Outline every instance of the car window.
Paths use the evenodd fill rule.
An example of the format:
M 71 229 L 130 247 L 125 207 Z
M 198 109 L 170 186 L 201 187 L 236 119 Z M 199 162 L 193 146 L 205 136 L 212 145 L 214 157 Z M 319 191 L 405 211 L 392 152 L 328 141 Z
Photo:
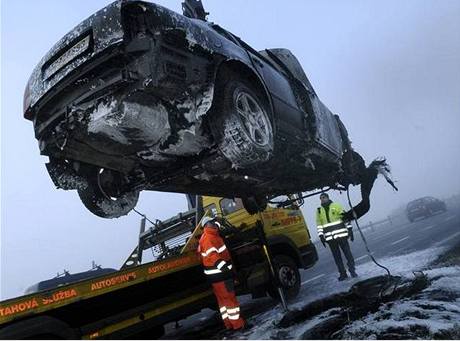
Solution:
M 231 41 L 237 45 L 239 45 L 239 43 L 232 34 L 227 31 L 218 25 L 217 24 L 213 24 L 212 27 L 216 32 L 223 36 L 227 39 Z
M 409 203 L 407 207 L 409 209 L 413 208 L 420 205 L 424 203 L 424 199 L 418 199 L 416 200 L 415 200 Z
M 204 208 L 204 212 L 208 212 L 209 211 L 212 217 L 217 217 L 218 214 L 216 204 L 212 203 L 213 204 L 208 205 L 205 207 Z
M 225 198 L 220 201 L 220 205 L 222 213 L 224 216 L 235 212 L 243 208 L 243 205 L 241 199 L 231 199 Z

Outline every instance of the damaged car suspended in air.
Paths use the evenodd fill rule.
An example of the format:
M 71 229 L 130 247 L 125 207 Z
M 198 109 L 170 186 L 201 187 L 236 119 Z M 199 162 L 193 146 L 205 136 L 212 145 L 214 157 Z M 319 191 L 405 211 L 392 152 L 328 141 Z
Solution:
M 135 207 L 141 190 L 151 190 L 242 198 L 246 209 L 251 213 L 263 210 L 269 197 L 341 185 L 360 184 L 365 167 L 363 159 L 352 150 L 345 126 L 319 99 L 296 57 L 288 49 L 268 49 L 257 52 L 241 39 L 216 24 L 208 22 L 200 1 L 184 1 L 184 16 L 153 3 L 141 1 L 118 0 L 109 5 L 82 22 L 61 39 L 43 58 L 35 68 L 26 87 L 24 97 L 24 117 L 33 122 L 41 154 L 49 157 L 48 172 L 55 185 L 65 190 L 77 190 L 84 205 L 93 213 L 101 217 L 112 218 L 124 215 Z

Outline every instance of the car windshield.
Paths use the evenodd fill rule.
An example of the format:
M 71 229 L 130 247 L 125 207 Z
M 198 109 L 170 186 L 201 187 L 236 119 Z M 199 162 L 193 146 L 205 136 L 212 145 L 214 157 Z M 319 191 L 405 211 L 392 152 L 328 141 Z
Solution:
M 425 199 L 421 198 L 423 199 L 418 199 L 413 201 L 408 204 L 407 208 L 410 209 L 411 209 L 420 205 L 424 203 Z

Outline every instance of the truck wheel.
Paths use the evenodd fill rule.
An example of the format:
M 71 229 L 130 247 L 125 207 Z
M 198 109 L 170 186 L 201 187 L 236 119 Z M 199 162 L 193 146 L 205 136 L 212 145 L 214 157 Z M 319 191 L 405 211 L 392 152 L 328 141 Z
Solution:
M 252 197 L 242 198 L 243 205 L 245 209 L 248 213 L 252 215 L 265 210 L 267 206 L 268 202 L 266 198 L 262 197 L 250 196 Z
M 266 161 L 271 157 L 274 147 L 274 141 L 272 123 L 270 118 L 271 114 L 268 103 L 263 95 L 246 79 L 229 70 L 225 69 L 219 73 L 216 83 L 216 91 L 212 111 L 209 116 L 209 124 L 211 128 L 211 132 L 215 139 L 222 154 L 237 168 L 245 168 L 258 163 Z
M 276 275 L 277 275 L 283 289 L 285 296 L 288 300 L 294 299 L 298 294 L 300 290 L 301 285 L 300 281 L 300 273 L 295 261 L 291 257 L 283 255 L 278 255 L 273 258 L 273 263 L 275 270 Z M 274 299 L 278 300 L 279 298 L 278 290 L 274 285 L 270 285 L 267 289 L 268 294 Z
M 55 318 L 48 316 L 40 316 L 37 317 L 14 323 L 0 330 L 0 339 L 74 339 L 79 339 L 80 337 L 77 332 L 64 322 Z
M 117 193 L 117 186 L 106 186 L 108 181 L 102 168 L 100 171 L 94 172 L 88 176 L 88 185 L 82 189 L 78 189 L 79 196 L 82 202 L 89 211 L 98 216 L 104 218 L 116 218 L 128 214 L 137 204 L 140 192 L 135 190 L 122 193 Z M 115 189 L 113 190 L 109 190 L 110 187 Z

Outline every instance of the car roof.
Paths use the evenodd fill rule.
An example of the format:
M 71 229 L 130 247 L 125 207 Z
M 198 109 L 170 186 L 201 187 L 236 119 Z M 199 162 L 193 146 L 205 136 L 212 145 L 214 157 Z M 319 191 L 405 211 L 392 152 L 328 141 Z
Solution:
M 63 276 L 57 277 L 39 282 L 27 288 L 25 292 L 27 294 L 50 289 L 63 285 L 98 276 L 118 271 L 116 269 L 110 268 L 98 268 L 96 269 L 82 272 L 73 274 L 69 274 L 67 273 Z
M 422 197 L 411 201 L 406 205 L 409 206 L 410 206 L 414 204 L 422 202 L 428 199 L 432 199 L 439 200 L 431 196 L 424 196 L 426 197 Z

